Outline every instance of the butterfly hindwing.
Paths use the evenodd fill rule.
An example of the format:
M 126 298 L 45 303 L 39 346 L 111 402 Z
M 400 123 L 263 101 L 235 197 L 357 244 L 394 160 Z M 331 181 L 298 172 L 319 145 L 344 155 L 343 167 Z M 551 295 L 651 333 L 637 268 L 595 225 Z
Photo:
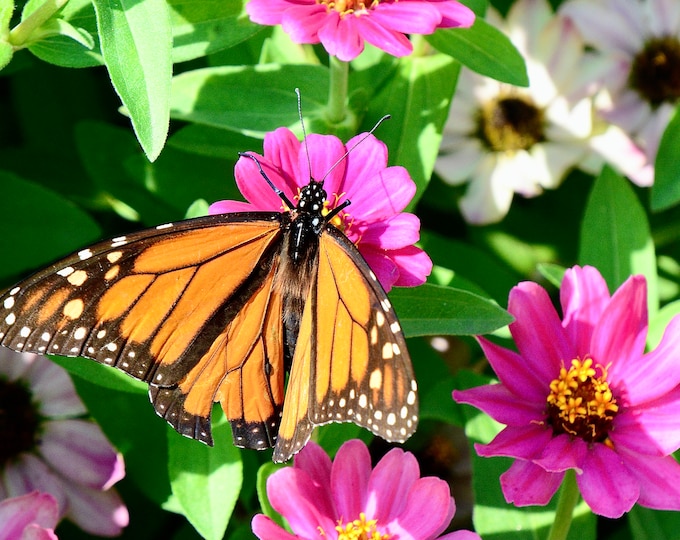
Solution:
M 87 357 L 118 368 L 150 384 L 150 396 L 158 413 L 166 418 L 179 432 L 211 443 L 209 418 L 213 400 L 221 400 L 242 444 L 251 447 L 270 446 L 277 430 L 283 395 L 283 351 L 275 330 L 281 319 L 281 304 L 272 287 L 280 250 L 281 213 L 244 213 L 214 216 L 165 225 L 91 246 L 41 271 L 0 296 L 0 343 L 18 351 Z M 251 392 L 250 385 L 256 385 L 261 392 Z
M 344 235 L 329 225 L 321 236 L 315 282 L 311 287 L 302 318 L 277 444 L 274 453 L 274 461 L 285 461 L 307 443 L 314 426 L 334 422 L 353 422 L 370 430 L 389 441 L 403 442 L 416 430 L 418 409 L 417 389 L 403 333 L 387 296 L 358 250 Z

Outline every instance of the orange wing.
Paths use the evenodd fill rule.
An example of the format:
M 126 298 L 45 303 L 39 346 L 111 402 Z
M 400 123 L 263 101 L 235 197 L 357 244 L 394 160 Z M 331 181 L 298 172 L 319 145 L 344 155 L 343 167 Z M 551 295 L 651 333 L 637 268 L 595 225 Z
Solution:
M 389 441 L 403 442 L 415 431 L 418 419 L 417 388 L 403 333 L 386 294 L 356 247 L 340 232 L 329 225 L 320 238 L 318 268 L 305 305 L 284 403 L 283 415 L 273 457 L 276 462 L 286 461 L 307 443 L 314 426 L 334 422 L 353 422 L 370 430 Z
M 208 217 L 165 225 L 91 246 L 31 277 L 0 296 L 0 344 L 19 351 L 87 357 L 119 369 L 150 384 L 150 396 L 156 411 L 181 433 L 212 445 L 210 415 L 213 401 L 220 400 L 233 427 L 236 445 L 254 448 L 271 447 L 277 431 L 283 399 L 284 369 L 281 321 L 281 299 L 272 286 L 278 265 L 282 232 L 280 213 L 244 213 Z

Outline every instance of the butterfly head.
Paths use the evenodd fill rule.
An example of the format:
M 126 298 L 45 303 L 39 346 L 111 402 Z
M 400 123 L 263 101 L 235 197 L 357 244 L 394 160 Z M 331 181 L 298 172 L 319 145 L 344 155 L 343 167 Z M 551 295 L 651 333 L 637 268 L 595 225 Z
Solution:
M 315 214 L 321 216 L 327 199 L 327 194 L 323 187 L 323 181 L 320 182 L 313 179 L 311 179 L 309 184 L 308 184 L 300 190 L 296 210 L 299 213 Z

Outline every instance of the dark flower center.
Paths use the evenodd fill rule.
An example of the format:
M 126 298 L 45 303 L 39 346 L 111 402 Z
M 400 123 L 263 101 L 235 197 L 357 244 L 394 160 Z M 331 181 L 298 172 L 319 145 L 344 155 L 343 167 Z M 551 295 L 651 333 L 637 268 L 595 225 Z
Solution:
M 551 426 L 555 435 L 567 434 L 573 437 L 578 437 L 589 443 L 599 442 L 612 446 L 608 436 L 614 418 L 619 408 L 608 385 L 606 369 L 599 366 L 595 370 L 592 359 L 586 358 L 585 360 L 573 359 L 569 369 L 563 367 L 560 371 L 559 377 L 551 382 L 549 395 L 547 399 L 547 410 L 548 422 Z
M 479 111 L 477 123 L 477 135 L 490 150 L 498 152 L 522 150 L 527 150 L 535 144 L 545 140 L 543 112 L 530 99 L 518 96 L 500 97 L 485 104 Z
M 22 452 L 30 451 L 36 446 L 38 438 L 39 415 L 32 401 L 32 395 L 28 388 L 20 383 L 0 378 L 0 468 Z
M 654 38 L 647 42 L 642 50 L 635 56 L 629 76 L 628 85 L 655 108 L 665 102 L 674 103 L 680 98 L 680 43 L 676 37 L 670 36 Z

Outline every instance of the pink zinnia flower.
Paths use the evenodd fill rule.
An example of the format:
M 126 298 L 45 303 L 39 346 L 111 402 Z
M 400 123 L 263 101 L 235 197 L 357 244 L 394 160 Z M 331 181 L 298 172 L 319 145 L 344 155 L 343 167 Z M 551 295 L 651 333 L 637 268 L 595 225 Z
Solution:
M 433 266 L 427 254 L 413 245 L 419 238 L 420 221 L 415 215 L 402 212 L 415 194 L 416 186 L 402 166 L 387 167 L 387 147 L 372 135 L 361 134 L 353 138 L 345 145 L 335 136 L 313 134 L 307 137 L 307 148 L 286 128 L 280 128 L 264 137 L 264 157 L 252 152 L 273 184 L 284 192 L 290 201 L 295 201 L 301 187 L 306 186 L 310 179 L 307 151 L 311 162 L 311 176 L 317 180 L 324 178 L 324 188 L 328 194 L 327 209 L 331 210 L 348 198 L 352 202 L 333 221 L 358 248 L 387 292 L 393 286 L 414 286 L 422 284 Z M 249 203 L 233 201 L 219 201 L 210 206 L 210 214 L 265 210 L 282 211 L 282 200 L 261 177 L 256 165 L 250 158 L 240 158 L 235 167 L 236 184 Z M 331 169 L 351 147 L 352 149 L 348 156 Z
M 36 492 L 0 501 L 0 540 L 58 540 L 54 531 L 59 519 L 59 514 L 56 500 L 49 494 Z
M 0 418 L 0 500 L 37 491 L 50 494 L 56 501 L 59 518 L 67 517 L 85 531 L 100 536 L 117 536 L 128 523 L 128 511 L 112 486 L 125 475 L 122 456 L 114 450 L 96 423 L 81 418 L 87 411 L 80 400 L 66 371 L 43 356 L 26 353 L 18 353 L 2 348 L 0 352 L 0 409 L 4 413 Z
M 680 447 L 680 317 L 673 318 L 656 350 L 644 354 L 647 331 L 647 297 L 646 282 L 643 276 L 631 276 L 611 297 L 603 278 L 594 267 L 571 268 L 566 272 L 561 289 L 563 317 L 561 321 L 545 290 L 536 284 L 525 281 L 511 290 L 508 309 L 517 319 L 509 327 L 520 353 L 510 351 L 479 337 L 479 341 L 501 383 L 453 392 L 455 401 L 476 406 L 506 426 L 490 444 L 475 446 L 480 456 L 508 456 L 518 459 L 500 478 L 506 500 L 518 506 L 547 504 L 559 486 L 567 470 L 574 469 L 581 495 L 595 513 L 612 518 L 620 516 L 636 504 L 655 509 L 680 510 L 680 466 L 671 454 Z
M 408 55 L 413 51 L 411 41 L 403 34 L 431 34 L 438 28 L 469 27 L 473 24 L 475 16 L 470 9 L 454 0 L 378 0 L 374 1 L 350 0 L 333 1 L 325 0 L 251 0 L 245 7 L 252 21 L 264 25 L 280 25 L 295 43 L 309 44 L 322 43 L 327 52 L 343 61 L 354 60 L 363 50 L 365 41 L 396 57 Z
M 396 448 L 387 453 L 373 469 L 367 446 L 361 440 L 350 440 L 340 448 L 333 462 L 319 445 L 311 442 L 295 457 L 294 466 L 276 472 L 267 480 L 267 494 L 272 505 L 288 522 L 294 534 L 288 533 L 263 514 L 256 515 L 252 522 L 253 531 L 258 538 L 265 540 L 319 539 L 342 540 L 353 538 L 365 538 L 385 540 L 429 540 L 437 538 L 449 540 L 480 540 L 478 535 L 469 531 L 459 531 L 438 537 L 446 528 L 455 512 L 455 504 L 448 485 L 443 480 L 433 477 L 420 478 L 419 464 L 411 453 Z

